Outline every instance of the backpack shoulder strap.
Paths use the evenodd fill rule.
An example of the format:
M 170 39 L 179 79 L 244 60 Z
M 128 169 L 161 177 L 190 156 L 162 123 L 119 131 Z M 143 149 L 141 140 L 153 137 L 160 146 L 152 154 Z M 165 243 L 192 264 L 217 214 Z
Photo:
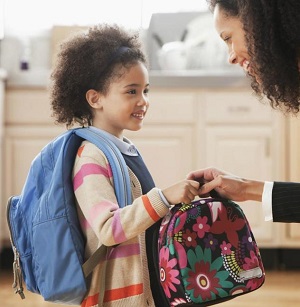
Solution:
M 83 263 L 82 268 L 83 272 L 85 277 L 88 277 L 89 275 L 97 265 L 103 259 L 105 259 L 106 251 L 107 251 L 107 247 L 103 245 L 102 245 Z
M 93 127 L 82 128 L 74 129 L 75 134 L 83 138 L 96 145 L 100 149 L 101 149 L 107 158 L 112 170 L 115 190 L 118 202 L 118 203 L 121 208 L 132 203 L 131 188 L 129 174 L 125 161 L 120 151 L 114 143 L 110 140 L 107 137 L 102 131 Z
M 116 145 L 111 141 L 107 137 L 102 131 L 93 127 L 88 127 L 84 128 L 80 128 L 74 129 L 75 134 L 88 141 L 92 143 L 102 150 L 108 160 L 112 170 L 115 190 L 118 202 L 118 203 L 121 208 L 132 203 L 131 188 L 129 175 L 128 171 L 127 166 L 123 157 Z M 99 262 L 100 260 L 105 258 L 106 251 L 107 249 L 105 245 L 101 245 L 86 261 L 82 266 L 83 271 L 86 278 L 90 274 Z

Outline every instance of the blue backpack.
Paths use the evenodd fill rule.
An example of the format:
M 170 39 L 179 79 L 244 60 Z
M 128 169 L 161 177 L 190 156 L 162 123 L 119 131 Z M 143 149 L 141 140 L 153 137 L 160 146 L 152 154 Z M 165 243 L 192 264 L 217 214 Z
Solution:
M 84 298 L 87 291 L 86 277 L 90 274 L 101 258 L 105 253 L 105 247 L 99 248 L 92 257 L 84 263 L 84 256 L 85 242 L 78 220 L 72 181 L 72 171 L 77 151 L 84 139 L 93 143 L 103 151 L 107 158 L 112 169 L 115 191 L 119 206 L 123 207 L 131 203 L 131 190 L 128 170 L 125 162 L 119 150 L 111 141 L 107 139 L 102 131 L 93 127 L 71 129 L 61 135 L 45 146 L 33 161 L 21 195 L 11 197 L 8 202 L 7 211 L 7 218 L 10 231 L 11 241 L 15 259 L 13 264 L 15 293 L 19 293 L 21 298 L 25 298 L 23 291 L 22 280 L 24 279 L 27 290 L 42 295 L 46 301 L 74 305 L 80 304 Z

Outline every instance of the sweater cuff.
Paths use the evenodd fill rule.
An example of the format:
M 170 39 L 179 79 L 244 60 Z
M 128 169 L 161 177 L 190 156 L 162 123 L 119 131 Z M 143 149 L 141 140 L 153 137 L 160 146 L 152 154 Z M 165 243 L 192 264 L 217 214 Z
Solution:
M 161 189 L 158 189 L 158 192 L 163 202 L 167 207 L 167 208 L 171 208 L 171 206 L 165 197 Z
M 147 196 L 154 209 L 160 217 L 164 217 L 169 211 L 169 209 L 164 202 L 161 197 L 158 188 L 152 188 L 147 194 Z

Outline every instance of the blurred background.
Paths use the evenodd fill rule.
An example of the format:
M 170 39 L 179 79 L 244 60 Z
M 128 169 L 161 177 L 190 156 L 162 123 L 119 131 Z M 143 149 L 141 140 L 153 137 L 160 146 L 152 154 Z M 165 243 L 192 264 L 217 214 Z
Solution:
M 11 274 L 12 256 L 6 219 L 6 203 L 9 196 L 20 193 L 32 160 L 45 144 L 66 128 L 54 124 L 49 104 L 49 78 L 59 45 L 64 39 L 95 24 L 103 22 L 120 24 L 139 31 L 149 60 L 150 92 L 151 105 L 143 129 L 137 133 L 128 131 L 126 135 L 138 146 L 158 186 L 162 188 L 183 178 L 192 170 L 213 165 L 245 177 L 266 180 L 282 180 L 300 181 L 300 148 L 299 121 L 271 109 L 266 102 L 259 102 L 250 89 L 249 81 L 240 68 L 228 65 L 226 46 L 219 38 L 213 27 L 213 20 L 205 0 L 165 0 L 160 2 L 147 0 L 112 0 L 108 1 L 94 0 L 24 0 L 0 0 L 0 164 L 1 168 L 0 185 L 0 278 L 0 296 L 1 306 L 9 307 Z M 250 303 L 245 295 L 245 305 L 241 301 L 239 306 L 262 306 L 273 296 L 273 306 L 296 306 L 300 300 L 300 293 L 291 286 L 299 283 L 299 271 L 300 225 L 265 222 L 260 203 L 248 202 L 240 204 L 245 212 L 261 251 L 264 263 L 272 279 L 261 290 L 254 292 Z M 281 290 L 275 287 L 283 279 L 289 291 L 279 298 L 275 295 L 282 295 Z M 45 306 L 38 302 L 27 306 Z M 3 306 L 1 299 L 7 297 Z

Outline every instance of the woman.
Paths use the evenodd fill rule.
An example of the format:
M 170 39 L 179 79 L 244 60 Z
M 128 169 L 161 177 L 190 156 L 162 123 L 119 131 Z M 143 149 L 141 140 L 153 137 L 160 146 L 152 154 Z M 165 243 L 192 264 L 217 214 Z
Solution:
M 246 72 L 252 80 L 251 87 L 260 98 L 266 97 L 273 108 L 278 108 L 284 112 L 299 113 L 300 96 L 300 0 L 281 0 L 273 1 L 251 0 L 208 0 L 209 7 L 213 11 L 215 28 L 228 47 L 230 64 L 239 64 Z M 192 172 L 188 175 L 188 179 L 195 179 L 204 183 L 201 188 L 199 194 L 205 195 L 214 190 L 224 197 L 238 201 L 244 201 L 249 200 L 262 201 L 266 220 L 272 220 L 278 222 L 300 222 L 300 183 L 276 182 L 266 182 L 244 179 L 224 171 L 213 168 L 208 168 Z

